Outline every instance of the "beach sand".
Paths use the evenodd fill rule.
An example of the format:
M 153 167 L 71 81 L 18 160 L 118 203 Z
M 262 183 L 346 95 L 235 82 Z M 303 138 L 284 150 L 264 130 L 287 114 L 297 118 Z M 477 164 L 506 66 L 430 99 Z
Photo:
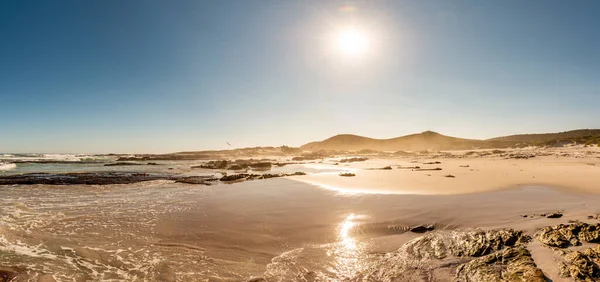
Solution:
M 431 157 L 392 159 L 371 159 L 367 161 L 336 165 L 343 169 L 356 173 L 356 177 L 339 177 L 338 173 L 313 174 L 307 177 L 297 178 L 297 180 L 331 189 L 350 192 L 446 195 L 484 192 L 524 185 L 536 185 L 557 187 L 591 193 L 600 193 L 600 155 L 597 150 L 577 147 L 558 150 L 534 151 L 530 152 L 522 150 L 513 151 L 525 156 L 532 155 L 536 157 L 525 159 L 518 159 L 494 156 L 488 157 Z M 466 152 L 450 152 L 456 156 L 460 156 Z M 390 170 L 379 169 L 390 165 Z M 421 170 L 409 168 L 419 166 Z
M 5 186 L 0 191 L 0 264 L 15 267 L 14 272 L 32 281 L 237 281 L 466 281 L 465 274 L 477 281 L 490 281 L 481 275 L 489 265 L 464 270 L 467 263 L 517 249 L 529 254 L 519 258 L 533 263 L 543 276 L 554 281 L 577 281 L 562 272 L 560 265 L 566 262 L 566 254 L 596 246 L 583 240 L 564 247 L 550 247 L 539 240 L 544 227 L 562 224 L 599 224 L 600 202 L 600 169 L 597 148 L 567 148 L 505 151 L 500 155 L 475 156 L 467 152 L 438 153 L 397 158 L 372 158 L 363 162 L 341 163 L 339 157 L 297 166 L 292 168 L 306 167 L 309 175 L 208 186 L 155 181 L 123 185 L 77 185 L 65 186 L 25 185 Z M 532 237 L 517 244 L 505 240 L 499 243 L 493 240 L 496 230 L 514 229 L 519 238 Z M 468 246 L 482 246 L 486 251 L 477 255 L 455 255 Z M 492 272 L 504 273 L 515 266 L 498 262 Z M 435 230 L 424 233 L 410 232 L 417 225 L 430 226 Z M 397 167 L 417 166 L 442 170 L 414 171 Z M 355 177 L 339 177 L 340 171 L 351 171 Z M 558 211 L 563 217 L 549 219 L 547 215 Z M 535 156 L 527 159 L 514 159 L 515 156 Z M 379 170 L 387 165 L 393 169 Z

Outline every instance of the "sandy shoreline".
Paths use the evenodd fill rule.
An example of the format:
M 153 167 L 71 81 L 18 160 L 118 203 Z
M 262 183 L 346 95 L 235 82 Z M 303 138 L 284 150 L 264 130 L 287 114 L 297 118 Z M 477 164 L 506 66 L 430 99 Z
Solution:
M 346 192 L 440 195 L 462 194 L 483 192 L 522 186 L 550 186 L 590 193 L 600 193 L 600 159 L 595 155 L 583 157 L 576 157 L 538 156 L 527 159 L 510 159 L 499 157 L 475 158 L 448 158 L 442 157 L 414 159 L 407 158 L 399 159 L 376 159 L 333 166 L 355 173 L 355 177 L 340 177 L 338 173 L 324 173 L 295 178 L 294 179 L 326 188 Z M 383 170 L 379 169 L 390 165 L 391 170 Z M 421 171 L 408 168 L 416 166 L 420 167 Z
M 0 264 L 16 267 L 14 274 L 40 281 L 100 281 L 108 279 L 135 281 L 345 281 L 419 281 L 423 277 L 430 277 L 429 281 L 467 281 L 460 277 L 483 274 L 489 265 L 484 264 L 472 269 L 473 262 L 519 250 L 519 264 L 554 281 L 575 281 L 564 274 L 563 262 L 572 265 L 566 256 L 598 245 L 579 238 L 569 238 L 573 242 L 561 247 L 549 246 L 540 236 L 548 227 L 563 224 L 577 228 L 600 228 L 600 194 L 597 186 L 600 181 L 600 160 L 596 151 L 579 147 L 555 149 L 505 151 L 503 155 L 465 156 L 465 152 L 437 153 L 395 158 L 372 158 L 361 162 L 341 163 L 339 157 L 273 168 L 269 173 L 286 173 L 304 169 L 309 175 L 216 184 L 211 186 L 177 183 L 164 180 L 112 185 L 4 185 L 0 192 Z M 522 238 L 522 242 L 498 241 L 499 234 Z M 424 233 L 410 232 L 417 225 L 430 226 L 434 229 Z M 459 255 L 464 248 L 480 248 L 475 255 Z M 339 177 L 340 171 L 352 171 L 355 177 Z M 443 250 L 433 250 L 429 241 L 445 246 Z M 442 251 L 444 258 L 431 258 L 432 254 Z M 555 212 L 562 214 L 558 219 L 546 217 Z M 398 166 L 426 169 L 442 169 L 416 171 Z M 514 159 L 511 155 L 531 157 Z

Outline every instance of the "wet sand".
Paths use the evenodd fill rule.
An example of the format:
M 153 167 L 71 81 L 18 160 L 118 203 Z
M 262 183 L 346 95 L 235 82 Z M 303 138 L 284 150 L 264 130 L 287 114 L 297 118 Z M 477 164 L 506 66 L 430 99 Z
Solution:
M 1 263 L 29 268 L 33 277 L 51 273 L 59 281 L 113 280 L 166 281 L 244 281 L 253 277 L 264 277 L 270 281 L 299 281 L 309 272 L 318 274 L 332 281 L 351 279 L 375 264 L 372 254 L 392 252 L 409 240 L 423 235 L 406 231 L 415 224 L 434 224 L 437 233 L 447 230 L 514 228 L 533 234 L 540 228 L 574 219 L 585 220 L 586 216 L 600 212 L 600 196 L 567 192 L 545 187 L 525 187 L 487 193 L 445 196 L 360 194 L 340 193 L 293 180 L 273 179 L 210 187 L 164 183 L 147 183 L 143 186 L 85 187 L 62 187 L 56 188 L 20 186 L 2 190 L 3 238 L 0 243 Z M 540 247 L 531 251 L 548 276 L 556 272 L 552 257 L 544 256 L 545 247 Z M 535 214 L 551 212 L 562 209 L 564 215 L 561 219 L 523 218 L 521 214 Z

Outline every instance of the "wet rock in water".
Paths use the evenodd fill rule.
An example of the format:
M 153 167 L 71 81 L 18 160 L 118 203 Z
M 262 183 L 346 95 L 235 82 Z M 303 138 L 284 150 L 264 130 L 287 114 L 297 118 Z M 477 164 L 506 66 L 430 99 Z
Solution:
M 458 267 L 456 272 L 457 278 L 461 281 L 522 281 L 547 282 L 546 278 L 541 270 L 535 264 L 528 250 L 524 246 L 514 247 L 510 247 L 489 255 L 475 259 Z
M 247 166 L 237 165 L 233 165 L 229 167 L 228 170 L 243 170 L 247 168 Z
M 600 242 L 600 224 L 590 224 L 582 222 L 576 222 L 569 224 L 558 224 L 560 225 L 546 227 L 542 229 L 538 236 L 539 241 L 551 247 L 565 248 L 571 245 L 576 246 L 581 245 L 581 241 L 592 243 L 596 243 Z
M 228 162 L 229 161 L 223 160 L 219 161 L 210 161 L 204 164 L 196 166 L 192 166 L 191 168 L 195 168 L 214 169 L 223 169 L 227 168 Z
M 353 173 L 340 173 L 339 176 L 344 177 L 353 177 L 356 175 Z
M 220 181 L 228 182 L 232 181 L 245 180 L 245 179 L 254 176 L 252 175 L 253 174 L 247 174 L 244 173 L 240 174 L 226 175 L 220 178 Z M 259 176 L 258 175 L 254 175 L 255 176 Z
M 131 166 L 142 165 L 138 163 L 122 162 L 118 162 L 116 163 L 104 164 L 104 166 Z
M 0 185 L 13 185 L 17 184 L 30 185 L 34 184 L 57 185 L 98 185 L 121 184 L 128 184 L 146 181 L 159 180 L 177 180 L 180 176 L 173 174 L 154 174 L 146 173 L 124 172 L 99 172 L 97 173 L 66 173 L 58 174 L 36 173 L 2 176 L 0 176 Z
M 380 169 L 384 170 L 392 170 L 392 167 L 390 166 L 386 166 Z
M 147 163 L 147 165 L 159 165 L 159 164 L 154 162 L 151 162 Z
M 399 169 L 414 169 L 412 170 L 420 169 L 420 166 L 410 166 L 404 167 L 400 165 L 401 166 L 396 167 Z
M 450 178 L 455 178 L 455 176 L 453 175 L 445 175 L 445 177 Z
M 432 225 L 426 225 L 428 226 L 422 225 L 417 225 L 410 228 L 410 231 L 416 233 L 425 233 L 425 232 L 434 230 L 436 228 Z
M 347 163 L 356 162 L 360 162 L 368 160 L 368 158 L 360 157 L 357 157 L 353 158 L 349 158 L 340 160 L 339 163 Z
M 306 173 L 302 172 L 294 172 L 296 173 L 284 174 L 251 174 L 243 173 L 239 174 L 225 175 L 219 179 L 220 181 L 227 182 L 239 181 L 246 180 L 267 179 L 272 178 L 276 178 L 290 176 L 299 176 L 306 175 Z
M 434 161 L 432 162 L 425 162 L 422 164 L 429 164 L 427 165 L 434 164 L 440 164 L 442 163 L 438 161 Z
M 464 168 L 468 168 L 471 166 L 467 165 L 459 165 L 459 167 Z
M 423 168 L 419 168 L 417 169 L 413 169 L 413 171 L 440 171 L 443 169 L 441 168 L 435 168 L 427 169 Z
M 260 162 L 258 163 L 252 163 L 248 165 L 251 167 L 257 169 L 270 169 L 272 167 L 272 163 L 268 162 Z
M 189 177 L 184 177 L 180 178 L 175 181 L 176 183 L 195 184 L 210 185 L 210 183 L 206 181 L 213 181 L 210 179 L 205 177 L 195 176 L 191 176 Z
M 548 218 L 559 218 L 563 216 L 562 213 L 556 212 L 552 213 L 550 213 L 545 216 Z

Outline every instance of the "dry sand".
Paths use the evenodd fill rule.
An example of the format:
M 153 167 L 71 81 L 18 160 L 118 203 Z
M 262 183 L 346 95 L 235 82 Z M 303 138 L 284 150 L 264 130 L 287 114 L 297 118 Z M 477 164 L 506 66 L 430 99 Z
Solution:
M 577 147 L 540 150 L 518 150 L 508 151 L 504 154 L 538 155 L 527 159 L 517 159 L 499 156 L 475 157 L 459 157 L 466 152 L 450 152 L 456 157 L 432 157 L 389 159 L 377 159 L 338 165 L 342 169 L 355 173 L 356 177 L 341 177 L 336 173 L 314 174 L 296 179 L 302 181 L 330 189 L 351 192 L 444 195 L 484 192 L 525 185 L 540 185 L 557 187 L 591 193 L 600 193 L 600 154 L 596 148 Z M 398 166 L 405 167 L 418 166 L 422 169 L 430 169 L 441 168 L 441 170 L 426 170 L 402 169 Z M 386 166 L 391 166 L 392 170 L 379 170 Z M 424 164 L 438 161 L 441 164 Z M 455 177 L 445 177 L 450 175 Z

